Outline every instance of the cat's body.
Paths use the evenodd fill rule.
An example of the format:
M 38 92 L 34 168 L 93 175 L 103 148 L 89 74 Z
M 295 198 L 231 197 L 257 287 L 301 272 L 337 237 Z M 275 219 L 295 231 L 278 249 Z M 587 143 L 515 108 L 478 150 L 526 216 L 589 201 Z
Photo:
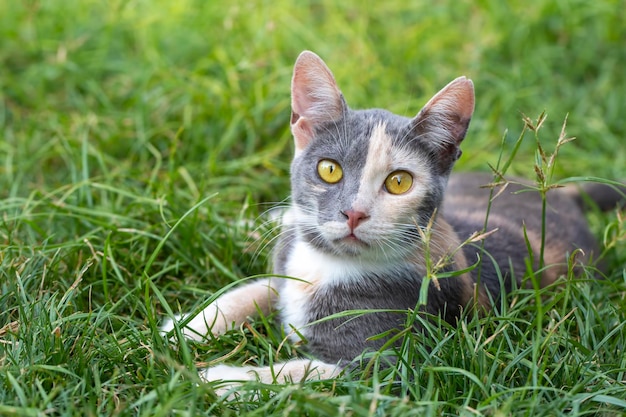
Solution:
M 233 380 L 259 378 L 266 381 L 303 378 L 313 372 L 313 377 L 330 377 L 364 351 L 379 349 L 388 338 L 375 336 L 404 328 L 407 309 L 419 308 L 453 323 L 465 308 L 477 305 L 487 311 L 503 290 L 524 276 L 529 255 L 526 242 L 530 243 L 535 269 L 541 252 L 542 200 L 537 192 L 519 192 L 524 186 L 510 183 L 503 192 L 496 187 L 485 227 L 490 190 L 482 187 L 493 179 L 488 175 L 466 174 L 448 177 L 460 153 L 459 146 L 466 133 L 474 106 L 473 84 L 461 76 L 438 93 L 412 120 L 381 110 L 352 111 L 347 107 L 330 71 L 319 57 L 306 51 L 296 61 L 292 86 L 292 126 L 296 148 L 292 169 L 292 205 L 283 217 L 281 232 L 274 256 L 274 274 L 296 278 L 272 278 L 247 284 L 225 294 L 194 318 L 183 331 L 189 337 L 199 339 L 208 333 L 219 334 L 245 321 L 248 316 L 278 308 L 287 335 L 294 340 L 306 339 L 309 352 L 319 361 L 300 360 L 274 365 L 274 371 L 268 368 L 238 368 L 223 365 L 203 371 L 206 380 Z M 554 190 L 548 193 L 544 259 L 546 267 L 540 273 L 542 286 L 551 283 L 564 272 L 568 255 L 580 248 L 583 261 L 597 248 L 580 207 L 580 198 L 570 191 Z M 429 283 L 427 305 L 418 307 L 423 278 L 429 271 L 443 276 Z M 482 239 L 462 245 L 472 234 L 490 232 L 481 251 Z M 482 265 L 468 271 L 480 258 Z M 172 329 L 173 322 L 163 328 Z

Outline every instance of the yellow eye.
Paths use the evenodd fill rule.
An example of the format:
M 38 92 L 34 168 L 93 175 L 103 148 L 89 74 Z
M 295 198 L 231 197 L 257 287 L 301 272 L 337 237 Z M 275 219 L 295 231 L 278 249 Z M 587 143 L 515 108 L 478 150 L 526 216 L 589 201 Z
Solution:
M 411 174 L 405 171 L 399 170 L 401 171 L 395 171 L 388 175 L 384 183 L 385 188 L 389 193 L 397 195 L 405 193 L 411 188 L 413 182 L 413 178 Z
M 328 183 L 333 184 L 339 182 L 343 176 L 343 172 L 341 166 L 336 162 L 332 160 L 324 159 L 319 162 L 317 167 L 318 173 L 321 179 Z

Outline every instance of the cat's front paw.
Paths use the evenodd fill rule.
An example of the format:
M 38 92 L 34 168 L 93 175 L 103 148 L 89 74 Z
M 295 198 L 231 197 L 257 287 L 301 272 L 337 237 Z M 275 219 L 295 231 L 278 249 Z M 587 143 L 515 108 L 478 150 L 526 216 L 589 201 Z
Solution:
M 331 379 L 336 377 L 342 372 L 342 368 L 336 364 L 328 364 L 318 360 L 300 359 L 296 359 L 281 363 L 275 363 L 273 367 L 267 366 L 263 367 L 245 366 L 241 367 L 225 365 L 220 365 L 199 370 L 199 374 L 202 379 L 207 382 L 222 381 L 235 384 L 247 381 L 253 381 L 257 380 L 266 384 L 275 383 L 283 383 L 300 382 L 306 380 L 314 380 Z
M 296 359 L 281 363 L 275 363 L 273 367 L 260 367 L 248 366 L 240 367 L 225 365 L 221 365 L 199 370 L 199 374 L 202 380 L 212 384 L 215 393 L 221 397 L 232 399 L 244 391 L 237 388 L 248 381 L 257 381 L 268 384 L 296 383 L 307 380 L 313 380 L 332 379 L 336 377 L 343 371 L 339 365 L 328 364 L 317 360 L 301 359 Z
M 160 333 L 164 336 L 166 336 L 175 328 L 174 323 L 177 322 L 181 321 L 181 320 L 183 316 L 181 315 L 176 315 L 175 314 L 174 319 L 170 318 L 169 317 L 164 320 L 159 327 L 159 329 Z
M 208 383 L 214 383 L 212 386 L 216 394 L 221 397 L 225 397 L 232 401 L 236 396 L 238 391 L 237 388 L 247 381 L 253 381 L 261 379 L 257 373 L 254 367 L 238 367 L 226 365 L 219 365 L 212 367 L 199 370 L 199 375 L 202 380 Z
M 203 369 L 199 371 L 200 377 L 207 382 L 221 381 L 234 382 L 256 381 L 259 377 L 254 367 L 241 367 L 225 365 L 218 365 L 213 367 Z
M 225 333 L 228 329 L 227 320 L 215 304 L 211 304 L 198 314 L 185 326 L 181 328 L 182 334 L 188 339 L 198 341 L 203 341 L 207 339 L 210 334 L 217 336 Z M 174 319 L 166 318 L 160 326 L 160 330 L 163 335 L 170 334 L 175 327 L 175 322 L 179 323 L 185 320 L 190 314 L 184 314 L 182 315 L 175 315 Z

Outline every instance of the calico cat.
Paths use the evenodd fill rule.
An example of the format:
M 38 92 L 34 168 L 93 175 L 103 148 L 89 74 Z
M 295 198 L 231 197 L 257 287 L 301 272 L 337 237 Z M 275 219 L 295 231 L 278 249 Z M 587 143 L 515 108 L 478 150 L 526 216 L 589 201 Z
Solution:
M 426 305 L 421 309 L 454 324 L 465 307 L 474 306 L 488 311 L 493 301 L 526 273 L 527 239 L 537 268 L 541 243 L 541 198 L 537 192 L 516 193 L 525 186 L 511 184 L 503 190 L 497 188 L 484 229 L 491 190 L 480 187 L 493 181 L 491 176 L 482 174 L 449 175 L 461 153 L 459 146 L 465 136 L 474 110 L 474 84 L 465 77 L 457 78 L 436 94 L 412 120 L 380 109 L 350 110 L 329 69 L 315 53 L 305 51 L 297 58 L 293 74 L 291 128 L 295 142 L 295 154 L 291 168 L 291 207 L 282 217 L 282 231 L 274 251 L 274 274 L 297 279 L 275 278 L 248 283 L 226 293 L 191 320 L 183 330 L 184 336 L 202 341 L 209 332 L 218 336 L 260 311 L 267 314 L 274 305 L 279 311 L 286 334 L 296 342 L 305 337 L 307 349 L 316 360 L 303 359 L 274 364 L 274 368 L 217 366 L 200 371 L 205 380 L 245 380 L 258 378 L 265 382 L 333 377 L 362 352 L 379 349 L 387 339 L 372 337 L 404 326 L 407 310 L 416 308 L 429 262 L 440 274 L 458 271 L 428 283 Z M 541 286 L 550 284 L 566 271 L 567 256 L 580 249 L 578 261 L 585 262 L 598 249 L 581 210 L 582 199 L 574 190 L 556 190 L 548 192 L 547 229 Z M 462 245 L 473 233 L 493 230 L 482 242 Z M 334 314 L 356 310 L 375 310 L 370 313 L 327 318 Z M 620 193 L 605 197 L 606 207 L 615 206 Z M 169 320 L 162 329 L 169 332 L 175 325 Z M 468 268 L 481 259 L 480 267 Z

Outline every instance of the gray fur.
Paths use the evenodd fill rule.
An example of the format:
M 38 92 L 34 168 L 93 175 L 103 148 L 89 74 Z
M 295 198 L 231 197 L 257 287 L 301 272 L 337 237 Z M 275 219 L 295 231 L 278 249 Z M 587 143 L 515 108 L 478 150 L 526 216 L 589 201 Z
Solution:
M 542 225 L 542 205 L 540 193 L 529 189 L 529 182 L 517 179 L 511 179 L 512 183 L 492 202 L 486 230 L 493 230 L 497 228 L 498 232 L 483 242 L 464 246 L 463 250 L 468 259 L 483 259 L 481 266 L 473 271 L 473 278 L 487 288 L 491 297 L 497 301 L 502 290 L 509 291 L 513 285 L 512 278 L 516 279 L 517 286 L 521 285 L 526 272 L 529 255 L 524 234 L 525 227 L 530 239 L 538 248 Z M 547 208 L 545 221 L 547 226 L 546 243 L 548 254 L 558 257 L 564 269 L 567 261 L 566 256 L 581 248 L 584 258 L 589 260 L 593 253 L 597 256 L 599 251 L 595 238 L 591 233 L 581 209 L 569 195 L 557 189 L 547 193 Z M 457 234 L 463 239 L 484 227 L 489 199 L 489 188 L 480 187 L 491 182 L 494 178 L 488 174 L 465 174 L 457 176 L 452 175 L 442 213 L 447 222 L 453 226 Z M 533 269 L 537 271 L 540 255 L 539 251 L 533 251 Z M 500 288 L 500 279 L 498 274 L 504 279 L 504 288 Z M 469 216 L 473 213 L 481 213 L 481 216 Z M 499 191 L 500 187 L 495 187 L 494 195 Z
M 364 167 L 368 156 L 369 143 L 374 127 L 384 125 L 386 135 L 391 138 L 393 146 L 405 149 L 427 161 L 425 168 L 430 171 L 431 182 L 425 185 L 428 192 L 418 205 L 413 207 L 410 216 L 413 225 L 403 230 L 402 244 L 410 246 L 414 251 L 423 250 L 419 228 L 426 229 L 433 215 L 441 205 L 448 176 L 454 162 L 460 153 L 458 147 L 470 120 L 461 121 L 462 127 L 446 126 L 445 130 L 456 129 L 453 142 L 424 114 L 413 119 L 405 118 L 380 109 L 354 111 L 346 107 L 341 118 L 314 125 L 314 134 L 308 145 L 294 157 L 291 169 L 292 193 L 292 204 L 303 212 L 313 213 L 318 225 L 330 221 L 346 221 L 342 213 L 351 208 L 355 200 Z M 379 349 L 387 338 L 372 340 L 373 336 L 403 328 L 407 310 L 416 308 L 426 267 L 406 259 L 398 259 L 385 273 L 361 274 L 343 282 L 319 286 L 306 304 L 297 306 L 305 313 L 308 324 L 306 331 L 307 347 L 314 356 L 330 363 L 349 361 L 365 351 Z M 296 218 L 295 223 L 287 225 L 275 250 L 275 273 L 282 275 L 288 272 L 286 266 L 296 241 L 304 241 L 321 252 L 337 256 L 359 255 L 347 253 L 337 254 L 321 236 L 318 229 L 307 224 L 299 224 Z M 429 289 L 429 304 L 423 311 L 441 315 L 450 322 L 457 318 L 465 301 L 454 278 L 439 281 L 439 288 L 431 285 Z M 335 160 L 343 167 L 344 179 L 338 184 L 328 184 L 319 178 L 316 169 L 318 161 L 328 158 Z M 351 310 L 396 310 L 392 312 L 373 312 L 328 320 L 328 316 Z M 279 295 L 286 281 L 279 281 L 277 287 Z M 442 124 L 445 117 L 437 117 L 437 121 Z M 391 248 L 393 254 L 401 248 Z M 381 259 L 382 264 L 390 259 Z M 287 331 L 290 324 L 285 322 Z
M 405 263 L 384 275 L 364 276 L 340 285 L 327 286 L 315 294 L 310 303 L 302 306 L 310 322 L 307 347 L 315 357 L 331 363 L 350 360 L 367 350 L 378 350 L 385 342 L 385 338 L 374 340 L 369 338 L 393 329 L 401 329 L 406 318 L 406 310 L 416 308 L 424 270 L 423 266 Z M 343 220 L 341 211 L 349 209 L 354 198 L 367 154 L 368 142 L 373 127 L 383 121 L 387 124 L 387 134 L 395 139 L 395 146 L 411 146 L 416 153 L 432 153 L 417 138 L 411 135 L 410 120 L 381 110 L 349 111 L 344 120 L 319 128 L 314 142 L 292 162 L 292 200 L 294 204 L 308 210 L 314 207 L 318 210 L 317 217 L 320 223 L 330 220 Z M 414 245 L 419 245 L 420 235 L 416 227 L 426 227 L 431 217 L 442 201 L 446 176 L 440 174 L 439 167 L 432 164 L 432 174 L 437 180 L 433 182 L 428 196 L 421 206 L 414 208 L 413 218 L 417 221 L 414 229 L 408 233 Z M 444 315 L 450 322 L 459 315 L 461 300 L 453 280 L 445 279 L 440 281 L 442 292 L 430 286 L 428 313 Z M 284 265 L 295 239 L 303 239 L 322 251 L 330 251 L 316 233 L 305 228 L 291 227 L 284 233 L 275 253 L 275 273 L 285 274 Z M 319 160 L 330 156 L 343 166 L 346 177 L 341 184 L 324 184 L 316 175 L 316 165 Z M 377 312 L 324 321 L 324 317 L 351 310 L 380 310 L 393 310 L 397 312 Z M 332 192 L 318 192 L 315 187 L 332 188 Z

